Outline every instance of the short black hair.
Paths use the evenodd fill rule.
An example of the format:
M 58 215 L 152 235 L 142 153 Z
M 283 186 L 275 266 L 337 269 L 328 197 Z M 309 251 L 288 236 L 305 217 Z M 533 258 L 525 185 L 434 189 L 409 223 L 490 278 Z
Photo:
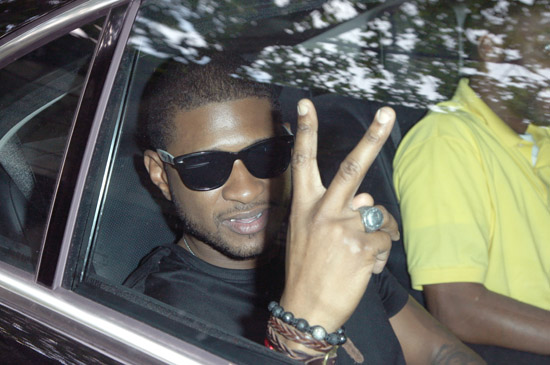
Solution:
M 273 86 L 246 79 L 238 75 L 237 70 L 243 65 L 243 61 L 233 56 L 218 57 L 205 64 L 189 63 L 187 64 L 175 61 L 168 61 L 159 66 L 151 78 L 147 86 L 142 99 L 139 134 L 143 147 L 149 149 L 165 149 L 172 141 L 174 127 L 172 123 L 177 112 L 184 110 L 191 110 L 212 103 L 229 101 L 252 97 L 270 100 L 272 107 L 272 112 L 275 123 L 280 122 L 280 109 Z

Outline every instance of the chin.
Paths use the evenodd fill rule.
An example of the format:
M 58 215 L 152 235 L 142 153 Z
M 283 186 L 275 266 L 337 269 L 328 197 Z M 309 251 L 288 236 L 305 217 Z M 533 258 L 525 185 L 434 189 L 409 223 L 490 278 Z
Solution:
M 231 258 L 242 260 L 252 259 L 264 256 L 270 256 L 280 248 L 282 243 L 278 238 L 280 237 L 281 225 L 277 219 L 273 219 L 264 230 L 253 235 L 242 235 L 233 233 L 224 237 L 228 239 L 224 242 L 225 246 L 220 252 Z M 273 214 L 270 218 L 276 218 Z M 284 236 L 286 239 L 286 230 Z M 273 223 L 277 221 L 277 225 Z
M 236 259 L 241 260 L 245 260 L 257 258 L 263 255 L 268 250 L 268 246 L 263 239 L 259 242 L 243 242 L 244 240 L 248 240 L 248 238 L 244 238 L 242 242 L 238 242 L 226 251 L 225 254 L 230 257 Z
M 276 252 L 277 252 L 280 245 L 276 239 L 266 240 L 263 236 L 260 238 L 251 240 L 246 236 L 231 241 L 233 242 L 227 242 L 227 246 L 223 247 L 216 247 L 217 250 L 229 258 L 237 260 L 246 260 L 258 258 L 265 256 L 271 256 Z

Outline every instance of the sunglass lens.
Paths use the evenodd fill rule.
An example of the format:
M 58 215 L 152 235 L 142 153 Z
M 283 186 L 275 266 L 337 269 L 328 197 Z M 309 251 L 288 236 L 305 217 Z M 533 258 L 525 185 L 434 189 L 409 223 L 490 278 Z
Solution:
M 183 182 L 189 189 L 202 191 L 215 189 L 221 186 L 226 182 L 230 175 L 232 167 L 232 157 L 222 152 L 211 152 L 199 156 L 195 156 L 191 159 L 186 160 L 185 167 L 181 166 L 178 170 L 181 178 Z
M 276 177 L 286 170 L 290 161 L 291 150 L 291 146 L 288 141 L 280 139 L 271 139 L 249 149 L 244 161 L 247 168 L 255 177 L 263 179 Z

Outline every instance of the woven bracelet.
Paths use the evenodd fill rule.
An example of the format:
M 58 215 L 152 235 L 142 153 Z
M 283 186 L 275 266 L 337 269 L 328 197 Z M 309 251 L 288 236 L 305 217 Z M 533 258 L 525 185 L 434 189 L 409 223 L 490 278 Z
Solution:
M 301 339 L 308 339 L 310 338 L 299 336 L 294 336 L 295 340 L 287 337 L 287 339 L 303 344 L 308 347 L 315 349 L 318 346 L 328 345 L 329 346 L 339 346 L 344 344 L 347 340 L 343 327 L 335 332 L 329 333 L 321 326 L 310 326 L 308 322 L 304 319 L 294 317 L 293 313 L 284 311 L 284 308 L 274 301 L 269 304 L 268 308 L 274 318 L 279 319 L 284 323 L 289 325 L 295 328 L 302 333 L 310 335 L 312 339 L 320 343 L 313 346 L 317 346 L 315 347 L 308 346 L 308 342 Z M 282 335 L 284 336 L 284 333 L 278 332 Z
M 285 354 L 291 358 L 302 362 L 307 365 L 334 365 L 336 362 L 338 346 L 333 346 L 330 351 L 320 355 L 314 355 L 291 349 L 278 339 L 279 338 L 275 330 L 269 326 L 268 328 L 266 341 L 265 343 L 268 348 L 273 349 Z
M 331 351 L 334 346 L 330 344 L 325 341 L 320 341 L 316 340 L 308 334 L 300 331 L 293 327 L 272 316 L 268 322 L 268 335 L 272 337 L 272 331 L 281 336 L 291 341 L 305 346 L 316 351 L 325 353 Z

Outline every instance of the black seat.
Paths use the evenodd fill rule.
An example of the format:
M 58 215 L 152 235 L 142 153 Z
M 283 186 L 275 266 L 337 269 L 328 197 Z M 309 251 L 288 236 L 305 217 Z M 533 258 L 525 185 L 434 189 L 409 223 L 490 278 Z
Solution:
M 34 189 L 34 177 L 25 160 L 10 159 L 3 158 L 4 162 L 9 164 L 9 169 L 12 173 L 11 175 L 1 162 L 0 165 L 0 253 L 4 261 L 27 271 L 33 271 L 37 262 L 40 246 L 42 229 L 46 219 L 47 206 L 39 193 L 39 189 Z M 2 151 L 6 154 L 20 152 L 11 150 L 7 152 L 6 148 Z M 33 184 L 24 184 L 27 178 L 32 180 Z M 14 180 L 12 174 L 18 175 Z M 7 147 L 15 147 L 15 144 Z
M 0 204 L 0 234 L 4 237 L 14 241 L 21 242 L 24 240 L 24 230 L 26 219 L 26 213 L 27 201 L 24 195 L 11 178 L 2 165 L 0 165 L 0 196 L 2 200 L 2 204 Z

